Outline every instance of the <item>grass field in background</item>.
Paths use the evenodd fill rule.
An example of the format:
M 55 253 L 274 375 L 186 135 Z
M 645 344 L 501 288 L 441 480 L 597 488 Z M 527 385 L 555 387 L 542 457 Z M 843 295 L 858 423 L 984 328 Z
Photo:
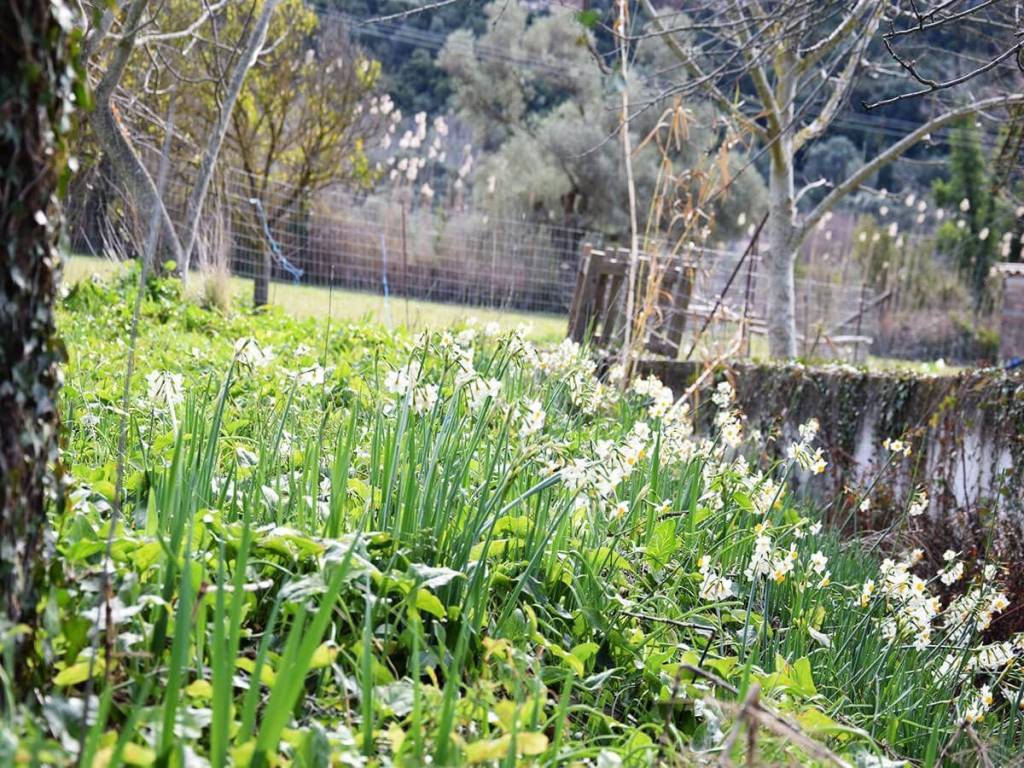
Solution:
M 362 320 L 382 324 L 389 329 L 408 325 L 411 330 L 448 328 L 474 317 L 482 325 L 496 320 L 504 331 L 522 325 L 529 327 L 528 338 L 535 342 L 558 342 L 566 336 L 567 318 L 559 315 L 511 311 L 394 297 L 385 302 L 383 295 L 358 291 L 335 289 L 278 282 L 272 282 L 269 291 L 270 303 L 281 307 L 291 316 L 325 318 L 330 313 L 332 319 L 346 321 Z M 110 276 L 122 268 L 119 263 L 100 257 L 74 255 L 67 259 L 64 270 L 65 280 L 71 284 L 95 275 Z M 870 370 L 907 370 L 929 374 L 952 374 L 961 371 L 962 367 L 931 361 L 910 361 L 870 356 L 864 365 Z M 731 346 L 734 339 L 735 328 L 713 326 L 705 334 L 696 356 L 715 357 Z M 231 276 L 229 282 L 232 300 L 251 301 L 253 283 L 251 279 Z M 756 361 L 768 360 L 767 339 L 758 335 L 753 337 L 749 357 Z M 197 295 L 202 289 L 202 277 L 196 276 L 191 282 L 190 291 Z M 681 355 L 689 349 L 689 339 L 684 339 Z
M 386 303 L 383 296 L 365 292 L 312 286 L 273 282 L 269 291 L 270 303 L 281 307 L 292 316 L 325 318 L 330 314 L 333 319 L 346 321 L 367 320 L 392 328 L 407 326 L 413 330 L 447 328 L 474 318 L 481 324 L 497 321 L 505 331 L 521 324 L 529 327 L 528 338 L 538 342 L 557 342 L 566 336 L 567 320 L 564 316 L 537 313 L 519 312 L 392 297 Z M 65 261 L 64 276 L 67 283 L 72 284 L 95 275 L 112 276 L 122 267 L 119 263 L 100 257 L 73 255 Z M 251 301 L 253 283 L 251 279 L 231 276 L 229 289 L 233 300 Z M 191 282 L 190 291 L 197 293 L 201 290 L 201 277 L 197 276 Z

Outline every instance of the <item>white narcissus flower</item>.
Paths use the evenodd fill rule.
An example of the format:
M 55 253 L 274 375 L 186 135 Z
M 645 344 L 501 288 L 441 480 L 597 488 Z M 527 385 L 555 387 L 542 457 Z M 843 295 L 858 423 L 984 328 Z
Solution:
M 413 411 L 420 415 L 429 412 L 433 410 L 438 400 L 439 390 L 437 386 L 432 384 L 425 384 L 427 385 L 417 386 L 413 392 L 412 407 Z
M 822 574 L 825 570 L 829 559 L 821 552 L 819 551 L 813 554 L 810 559 L 812 569 L 815 573 Z
M 713 568 L 708 567 L 704 572 L 699 594 L 702 600 L 713 602 L 719 602 L 727 599 L 732 595 L 733 589 L 733 584 L 731 579 L 720 575 Z
M 969 704 L 962 717 L 962 721 L 966 724 L 972 724 L 982 721 L 991 706 L 993 701 L 993 696 L 990 687 L 987 685 L 982 685 L 973 701 Z
M 928 499 L 927 495 L 924 491 L 919 489 L 915 494 L 908 509 L 908 515 L 911 517 L 916 517 L 924 514 L 928 507 Z
M 546 416 L 542 403 L 538 400 L 531 400 L 527 402 L 525 411 L 522 418 L 523 423 L 519 433 L 524 437 L 529 437 L 541 431 L 545 423 Z
M 234 348 L 236 359 L 242 364 L 257 368 L 266 367 L 274 358 L 271 346 L 261 347 L 257 341 L 251 337 L 241 337 L 235 341 Z
M 875 582 L 871 579 L 867 579 L 863 585 L 860 600 L 861 607 L 867 606 L 875 590 Z
M 892 439 L 886 438 L 883 442 L 883 447 L 894 453 L 902 453 L 904 456 L 909 457 L 912 451 L 912 446 L 908 441 L 904 441 L 900 439 Z
M 765 534 L 759 533 L 755 541 L 755 547 L 749 564 L 745 572 L 746 576 L 751 579 L 767 575 L 771 569 L 770 555 L 773 547 L 771 538 Z
M 163 405 L 172 408 L 184 401 L 183 388 L 183 375 L 162 371 L 152 371 L 146 376 L 148 397 L 154 404 Z
M 483 378 L 471 381 L 468 388 L 469 396 L 469 403 L 472 410 L 478 410 L 484 406 L 488 399 L 497 400 L 499 396 L 501 385 L 500 381 L 493 378 L 484 380 Z
M 404 395 L 411 391 L 415 385 L 420 373 L 420 364 L 414 360 L 406 366 L 389 372 L 385 377 L 384 386 L 386 391 L 395 395 Z
M 827 635 L 812 627 L 808 626 L 808 633 L 813 639 L 825 648 L 831 648 L 831 638 Z
M 814 460 L 810 467 L 811 473 L 817 475 L 823 473 L 827 467 L 827 464 L 823 457 L 821 449 L 817 448 L 814 455 Z
M 296 376 L 297 383 L 301 386 L 319 386 L 324 383 L 326 371 L 322 366 L 318 365 L 301 371 Z

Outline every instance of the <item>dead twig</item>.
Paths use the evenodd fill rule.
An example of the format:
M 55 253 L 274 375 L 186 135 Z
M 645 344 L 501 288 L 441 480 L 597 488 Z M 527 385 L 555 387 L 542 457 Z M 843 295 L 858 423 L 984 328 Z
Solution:
M 749 692 L 746 698 L 736 711 L 736 716 L 751 721 L 747 726 L 753 728 L 755 724 L 760 726 L 793 743 L 813 758 L 844 768 L 851 768 L 849 763 L 826 747 L 803 732 L 797 724 L 791 722 L 786 718 L 765 707 L 758 698 L 753 698 Z M 740 691 L 734 686 L 713 673 L 693 665 L 681 664 L 681 668 L 700 676 L 722 689 L 738 696 Z M 750 690 L 755 690 L 760 691 L 755 684 Z M 728 707 L 729 702 L 718 702 Z
M 993 764 L 989 756 L 988 751 L 984 744 L 982 743 L 972 725 L 967 724 L 965 729 L 972 743 L 976 748 L 980 763 L 983 768 L 994 768 Z
M 656 623 L 661 623 L 678 628 L 695 630 L 701 632 L 707 632 L 713 635 L 715 631 L 714 627 L 670 618 L 657 616 L 640 612 L 624 610 L 620 613 L 627 616 Z

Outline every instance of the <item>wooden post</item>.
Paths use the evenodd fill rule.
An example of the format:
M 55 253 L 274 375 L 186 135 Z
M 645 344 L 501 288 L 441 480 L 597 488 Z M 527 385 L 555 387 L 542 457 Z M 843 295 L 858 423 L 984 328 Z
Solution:
M 582 342 L 586 335 L 593 319 L 597 278 L 597 266 L 595 262 L 600 260 L 601 252 L 593 250 L 589 244 L 584 244 L 578 270 L 576 287 L 570 312 L 568 334 L 570 338 L 577 342 Z
M 856 336 L 860 338 L 865 305 L 865 300 L 866 284 L 862 283 L 859 308 L 857 318 Z M 854 362 L 860 362 L 860 344 L 858 340 L 854 350 Z
M 755 262 L 758 257 L 758 246 L 755 240 L 748 264 L 744 301 L 741 334 L 741 349 L 746 357 L 750 357 L 750 335 L 748 327 L 748 321 L 753 294 L 753 286 L 752 275 Z

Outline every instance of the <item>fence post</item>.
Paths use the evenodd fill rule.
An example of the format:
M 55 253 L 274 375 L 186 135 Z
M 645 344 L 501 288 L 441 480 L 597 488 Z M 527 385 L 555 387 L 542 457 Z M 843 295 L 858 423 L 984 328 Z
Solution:
M 745 292 L 742 325 L 741 350 L 743 350 L 742 354 L 746 357 L 750 357 L 751 345 L 751 334 L 748 327 L 750 308 L 753 297 L 753 273 L 754 265 L 759 256 L 758 251 L 758 242 L 755 240 L 748 265 Z
M 402 289 L 404 297 L 405 313 L 405 323 L 407 330 L 410 326 L 409 297 L 408 272 L 408 258 L 406 232 L 407 221 L 406 206 L 403 201 L 401 212 L 401 238 L 403 263 L 402 280 Z
M 591 278 L 592 269 L 591 265 L 592 253 L 592 246 L 588 243 L 583 243 L 582 252 L 578 267 L 576 285 L 569 314 L 568 337 L 577 342 L 582 342 L 586 334 L 592 311 L 591 307 L 595 286 Z
M 253 301 L 254 307 L 260 307 L 268 304 L 269 290 L 269 283 L 271 278 L 272 264 L 270 250 L 265 246 L 260 249 L 261 263 L 256 264 L 256 276 L 254 282 L 254 288 Z
M 860 295 L 860 300 L 857 318 L 856 334 L 857 338 L 861 336 L 862 324 L 865 306 L 865 299 L 866 283 L 862 283 Z M 860 351 L 861 347 L 859 338 L 855 345 L 854 360 L 855 363 L 860 362 Z

